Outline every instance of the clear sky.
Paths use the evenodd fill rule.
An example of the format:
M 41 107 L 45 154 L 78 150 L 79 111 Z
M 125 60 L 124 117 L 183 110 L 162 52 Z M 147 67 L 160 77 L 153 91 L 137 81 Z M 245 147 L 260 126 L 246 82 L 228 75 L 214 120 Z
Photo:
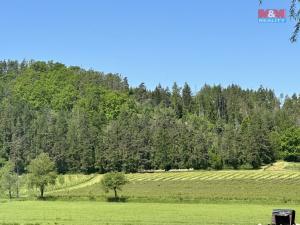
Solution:
M 293 28 L 293 23 L 289 21 L 283 24 L 259 24 L 257 18 L 258 0 L 221 0 L 217 1 L 201 0 L 58 0 L 45 1 L 34 0 L 10 0 L 1 2 L 1 8 L 0 21 L 1 25 L 0 46 L 0 59 L 19 59 L 52 60 L 61 62 L 67 65 L 76 65 L 106 72 L 116 72 L 128 77 L 130 84 L 135 86 L 142 82 L 152 89 L 159 83 L 165 86 L 171 86 L 174 81 L 181 85 L 187 80 L 193 91 L 200 89 L 205 84 L 221 84 L 225 86 L 232 83 L 238 84 L 244 88 L 257 88 L 261 85 L 275 90 L 277 95 L 281 93 L 288 94 L 295 92 L 300 93 L 300 41 L 294 45 L 288 41 Z M 264 0 L 263 8 L 288 8 L 288 0 Z

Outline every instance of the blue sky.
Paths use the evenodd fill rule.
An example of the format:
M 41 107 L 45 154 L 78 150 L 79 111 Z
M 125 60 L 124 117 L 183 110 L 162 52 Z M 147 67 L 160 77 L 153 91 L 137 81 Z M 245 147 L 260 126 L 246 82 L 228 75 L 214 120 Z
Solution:
M 181 85 L 187 80 L 193 91 L 200 89 L 205 84 L 220 84 L 224 86 L 234 83 L 246 88 L 257 88 L 261 85 L 275 90 L 277 95 L 281 93 L 290 94 L 300 91 L 299 55 L 300 43 L 290 44 L 289 38 L 293 28 L 293 23 L 289 21 L 283 24 L 260 24 L 257 20 L 258 0 L 244 1 L 239 0 L 213 1 L 187 0 L 87 0 L 83 1 L 59 0 L 44 1 L 34 0 L 12 0 L 1 2 L 1 8 L 0 21 L 1 25 L 0 46 L 0 59 L 19 59 L 52 60 L 61 62 L 68 65 L 76 65 L 106 72 L 116 72 L 128 77 L 130 84 L 135 86 L 142 82 L 146 83 L 147 87 L 153 89 L 159 82 L 164 86 L 171 86 L 174 81 Z M 264 0 L 263 8 L 288 8 L 288 0 Z

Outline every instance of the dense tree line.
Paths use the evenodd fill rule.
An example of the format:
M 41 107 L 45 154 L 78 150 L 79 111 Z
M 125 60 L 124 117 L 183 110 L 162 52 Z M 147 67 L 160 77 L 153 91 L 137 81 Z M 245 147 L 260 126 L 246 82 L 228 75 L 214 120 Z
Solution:
M 118 171 L 133 172 L 157 169 L 169 169 L 192 168 L 196 169 L 249 168 L 256 168 L 280 158 L 295 161 L 299 160 L 300 148 L 299 132 L 300 118 L 300 96 L 295 95 L 279 99 L 272 90 L 261 87 L 257 90 L 244 90 L 235 84 L 227 87 L 205 85 L 197 93 L 193 93 L 187 82 L 182 88 L 175 83 L 170 90 L 159 85 L 153 90 L 148 90 L 143 83 L 136 87 L 129 87 L 127 79 L 117 74 L 107 74 L 52 62 L 28 61 L 19 62 L 13 61 L 0 61 L 0 165 L 9 160 L 14 163 L 16 172 L 20 174 L 27 171 L 29 162 L 42 152 L 47 153 L 55 163 L 58 173 L 77 172 L 91 173 L 96 172 Z

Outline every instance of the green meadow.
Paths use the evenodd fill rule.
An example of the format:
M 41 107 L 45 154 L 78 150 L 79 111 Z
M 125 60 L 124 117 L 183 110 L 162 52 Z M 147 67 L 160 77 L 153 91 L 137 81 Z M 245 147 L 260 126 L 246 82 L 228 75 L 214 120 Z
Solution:
M 282 205 L 242 204 L 186 204 L 164 203 L 115 203 L 84 201 L 24 201 L 14 201 L 10 202 L 2 202 L 0 205 L 0 221 L 3 224 L 32 224 L 39 225 L 37 224 L 84 225 L 94 225 L 98 224 L 113 225 L 138 225 L 142 224 L 147 225 L 156 225 L 163 224 L 167 225 L 194 224 L 230 225 L 234 224 L 239 225 L 252 225 L 261 223 L 266 224 L 270 222 L 270 213 L 273 208 L 282 207 Z M 300 206 L 290 205 L 284 205 L 284 207 L 292 207 L 300 211 Z
M 97 174 L 88 175 L 76 174 L 59 176 L 55 185 L 47 187 L 46 200 L 35 200 L 35 192 L 27 192 L 24 187 L 20 200 L 8 200 L 3 198 L 0 204 L 0 225 L 30 225 L 54 224 L 65 225 L 121 224 L 132 225 L 144 224 L 149 225 L 164 224 L 168 225 L 181 224 L 249 225 L 270 223 L 271 212 L 273 208 L 292 208 L 300 211 L 300 179 L 299 164 L 295 164 L 279 162 L 272 166 L 268 166 L 259 170 L 198 171 L 142 173 L 126 174 L 129 183 L 125 185 L 120 193 L 122 202 L 108 202 L 108 198 L 113 196 L 113 193 L 104 193 L 100 183 L 103 175 Z

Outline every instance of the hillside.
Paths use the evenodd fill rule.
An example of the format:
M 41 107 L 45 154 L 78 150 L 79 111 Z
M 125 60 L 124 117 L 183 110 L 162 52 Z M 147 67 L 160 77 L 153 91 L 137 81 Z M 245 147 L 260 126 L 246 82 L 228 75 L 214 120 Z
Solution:
M 42 152 L 48 153 L 55 164 L 58 173 L 82 173 L 89 174 L 97 172 L 120 171 L 131 173 L 151 170 L 190 169 L 257 169 L 278 159 L 284 159 L 288 161 L 299 161 L 300 131 L 298 124 L 300 113 L 300 97 L 296 94 L 281 101 L 272 90 L 261 87 L 257 90 L 244 89 L 234 84 L 227 87 L 204 85 L 197 93 L 192 93 L 190 86 L 186 82 L 182 88 L 175 83 L 172 88 L 164 87 L 158 84 L 154 90 L 148 90 L 143 83 L 137 87 L 130 87 L 127 79 L 117 74 L 108 74 L 53 62 L 29 61 L 18 62 L 14 61 L 0 61 L 0 165 L 9 160 L 13 161 L 19 174 L 25 173 L 29 162 Z

